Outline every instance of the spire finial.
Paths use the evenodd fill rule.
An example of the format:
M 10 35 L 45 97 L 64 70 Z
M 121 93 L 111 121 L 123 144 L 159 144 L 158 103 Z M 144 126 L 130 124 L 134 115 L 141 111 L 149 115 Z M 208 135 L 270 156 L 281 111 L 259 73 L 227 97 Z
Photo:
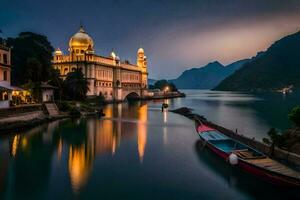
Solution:
M 85 32 L 83 26 L 82 21 L 80 21 L 80 32 Z

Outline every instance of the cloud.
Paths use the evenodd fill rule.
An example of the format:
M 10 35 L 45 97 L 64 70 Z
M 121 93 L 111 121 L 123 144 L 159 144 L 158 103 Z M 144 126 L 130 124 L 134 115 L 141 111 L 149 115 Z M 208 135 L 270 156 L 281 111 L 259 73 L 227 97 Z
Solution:
M 29 30 L 47 35 L 54 46 L 58 46 L 66 50 L 70 36 L 78 30 L 79 22 L 82 21 L 86 29 L 94 40 L 97 54 L 107 55 L 113 47 L 123 59 L 128 58 L 135 63 L 137 47 L 143 46 L 149 59 L 150 68 L 149 73 L 152 78 L 174 78 L 187 68 L 194 66 L 202 66 L 216 59 L 225 64 L 247 57 L 255 55 L 257 51 L 264 50 L 276 40 L 299 29 L 300 1 L 296 0 L 186 0 L 90 0 L 83 1 L 75 0 L 67 0 L 63 1 L 57 0 L 46 1 L 32 0 L 3 0 L 0 9 L 0 27 L 7 36 L 15 36 L 21 31 Z

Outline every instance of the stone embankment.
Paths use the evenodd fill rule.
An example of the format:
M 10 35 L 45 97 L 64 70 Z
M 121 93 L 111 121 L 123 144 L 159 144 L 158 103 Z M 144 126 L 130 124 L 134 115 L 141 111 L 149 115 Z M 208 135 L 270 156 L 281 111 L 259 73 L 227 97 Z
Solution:
M 54 116 L 53 115 L 49 115 L 45 109 L 44 109 L 42 104 L 38 104 L 36 105 L 32 105 L 16 107 L 4 109 L 0 109 L 0 132 L 3 133 L 7 133 L 15 131 L 18 131 L 34 127 L 43 123 L 53 121 L 55 120 L 64 118 L 69 117 L 69 115 L 62 113 L 58 114 Z
M 184 116 L 198 123 L 200 122 L 214 128 L 224 134 L 253 148 L 267 155 L 269 155 L 271 151 L 270 146 L 264 143 L 248 137 L 237 133 L 231 130 L 225 128 L 207 120 L 204 116 L 201 116 L 197 114 L 192 113 L 192 109 L 185 107 L 170 111 Z M 273 158 L 286 163 L 290 165 L 292 165 L 298 168 L 300 168 L 300 155 L 277 148 L 275 148 L 273 156 Z

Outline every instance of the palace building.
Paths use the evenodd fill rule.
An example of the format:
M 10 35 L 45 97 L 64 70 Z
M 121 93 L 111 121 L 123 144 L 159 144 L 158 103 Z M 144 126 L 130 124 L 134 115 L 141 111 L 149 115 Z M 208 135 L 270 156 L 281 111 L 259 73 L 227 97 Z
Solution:
M 135 64 L 132 64 L 126 60 L 122 61 L 118 55 L 113 51 L 109 56 L 104 56 L 96 55 L 94 49 L 94 44 L 93 40 L 85 30 L 81 26 L 78 32 L 71 37 L 69 41 L 68 55 L 64 55 L 62 51 L 58 48 L 54 53 L 53 60 L 53 67 L 59 71 L 62 78 L 66 77 L 67 74 L 77 69 L 80 69 L 89 83 L 89 90 L 86 96 L 94 96 L 103 95 L 106 100 L 115 101 L 122 101 L 129 98 L 141 98 L 147 95 L 147 81 L 148 77 L 147 68 L 147 58 L 142 48 L 138 49 L 137 54 L 137 60 Z
M 11 85 L 11 50 L 6 44 L 6 40 L 2 38 L 0 38 L 0 109 L 3 108 L 8 108 L 11 106 L 23 104 L 27 104 L 31 103 L 31 94 L 27 91 L 21 88 L 14 86 Z
M 0 39 L 0 108 L 4 108 L 9 107 L 9 102 L 11 99 L 12 98 L 11 93 L 10 77 L 11 65 L 10 57 L 11 53 L 10 48 L 8 48 L 5 44 L 5 40 L 1 38 Z

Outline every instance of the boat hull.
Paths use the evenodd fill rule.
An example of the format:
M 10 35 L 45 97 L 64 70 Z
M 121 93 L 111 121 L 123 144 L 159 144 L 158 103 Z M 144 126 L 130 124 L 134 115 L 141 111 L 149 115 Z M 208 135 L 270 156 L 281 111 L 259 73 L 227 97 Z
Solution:
M 238 164 L 234 167 L 237 167 L 248 173 L 253 175 L 263 180 L 275 185 L 286 187 L 300 187 L 300 182 L 290 177 L 285 176 L 283 175 L 279 175 L 270 171 L 252 164 L 247 162 L 242 159 L 239 159 Z M 228 161 L 229 155 L 229 153 L 224 152 L 217 148 L 213 145 L 208 142 L 203 138 L 201 137 L 201 133 L 199 134 L 201 139 L 206 145 L 210 150 L 220 157 L 225 161 L 229 163 Z

